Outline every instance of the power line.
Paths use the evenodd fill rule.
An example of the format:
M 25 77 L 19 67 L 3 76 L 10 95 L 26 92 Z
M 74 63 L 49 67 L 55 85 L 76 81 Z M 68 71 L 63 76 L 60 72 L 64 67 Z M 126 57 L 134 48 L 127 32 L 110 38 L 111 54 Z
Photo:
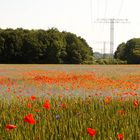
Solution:
M 99 16 L 99 8 L 100 0 L 97 0 L 97 19 Z
M 108 5 L 108 0 L 104 0 L 105 4 L 104 11 L 104 18 L 106 18 L 106 16 Z M 103 22 L 103 30 L 104 32 L 104 28 L 105 24 Z
M 110 18 L 112 19 L 97 19 L 97 21 L 95 22 L 100 23 L 109 23 L 110 25 L 110 53 L 113 57 L 114 47 L 114 23 L 128 23 L 128 19 L 116 19 Z
M 93 43 L 96 44 L 101 44 L 103 46 L 99 49 L 97 50 L 100 50 L 103 55 L 103 58 L 105 58 L 105 54 L 107 49 L 106 47 L 106 43 L 107 44 L 111 43 L 108 41 L 97 41 Z
M 106 18 L 106 16 L 108 5 L 108 0 L 105 0 L 105 9 L 104 14 L 104 18 Z
M 118 14 L 118 17 L 120 17 L 120 13 L 121 14 L 124 3 L 124 0 L 121 0 L 121 3 Z
M 90 0 L 90 14 L 91 24 L 91 28 L 92 30 L 93 20 L 93 9 L 92 4 L 92 0 Z

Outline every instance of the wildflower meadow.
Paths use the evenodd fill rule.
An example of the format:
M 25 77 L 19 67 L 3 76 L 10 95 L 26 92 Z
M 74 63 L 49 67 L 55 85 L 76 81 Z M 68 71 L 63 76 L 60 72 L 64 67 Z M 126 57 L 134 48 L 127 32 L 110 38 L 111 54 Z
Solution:
M 140 66 L 138 65 L 72 65 L 0 65 L 0 140 L 92 140 L 140 140 Z

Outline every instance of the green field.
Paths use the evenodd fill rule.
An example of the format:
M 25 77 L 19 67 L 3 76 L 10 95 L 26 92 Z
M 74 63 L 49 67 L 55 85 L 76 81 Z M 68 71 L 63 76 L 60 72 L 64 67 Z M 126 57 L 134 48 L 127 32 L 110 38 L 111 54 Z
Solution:
M 110 65 L 106 66 L 92 65 L 0 65 L 0 140 L 88 140 L 92 139 L 99 140 L 140 140 L 140 95 L 140 65 Z M 92 129 L 88 131 L 90 127 Z

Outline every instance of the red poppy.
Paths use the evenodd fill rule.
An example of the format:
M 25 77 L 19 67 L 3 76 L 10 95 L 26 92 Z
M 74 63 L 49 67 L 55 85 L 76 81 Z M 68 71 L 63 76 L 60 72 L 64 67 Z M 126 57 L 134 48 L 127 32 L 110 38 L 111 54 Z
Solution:
M 30 104 L 29 102 L 27 105 L 28 108 L 31 108 L 32 106 L 31 102 Z
M 64 96 L 61 94 L 60 93 L 59 98 L 62 98 Z
M 36 96 L 32 95 L 31 98 L 31 100 L 36 100 Z
M 111 101 L 111 97 L 110 96 L 106 96 L 105 99 L 105 104 L 109 104 Z
M 10 130 L 16 128 L 16 126 L 11 124 L 7 124 L 6 126 L 7 127 L 5 128 Z
M 118 138 L 119 140 L 123 140 L 123 134 L 119 133 L 121 134 L 118 134 Z
M 20 99 L 21 96 L 19 95 L 17 95 L 17 99 Z
M 66 108 L 66 105 L 64 104 L 60 104 L 60 107 L 65 108 Z
M 118 110 L 118 113 L 123 116 L 124 114 L 125 116 L 125 111 L 123 110 Z
M 35 124 L 36 122 L 36 120 L 34 119 L 32 114 L 28 114 L 28 115 L 24 117 L 24 122 L 26 122 L 30 124 Z
M 38 113 L 39 111 L 40 113 L 40 110 L 36 108 L 33 110 Z
M 88 134 L 92 137 L 96 135 L 96 130 L 91 128 L 87 128 L 87 130 Z
M 49 109 L 50 109 L 51 105 L 50 105 L 48 100 L 46 100 L 43 106 L 44 108 Z
M 133 104 L 136 108 L 137 107 L 139 106 L 139 102 L 138 101 L 134 101 Z

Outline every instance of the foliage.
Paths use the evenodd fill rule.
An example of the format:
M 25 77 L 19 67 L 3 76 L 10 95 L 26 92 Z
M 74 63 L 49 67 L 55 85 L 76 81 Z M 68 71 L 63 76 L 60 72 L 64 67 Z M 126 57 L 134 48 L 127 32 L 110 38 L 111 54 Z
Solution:
M 16 29 L 4 29 L 6 30 L 0 29 L 0 63 L 39 63 L 58 64 L 62 64 L 66 63 L 71 64 L 80 64 L 85 62 L 83 61 L 92 61 L 93 59 L 93 54 L 92 50 L 83 38 L 79 37 L 78 37 L 74 34 L 67 32 L 61 32 L 57 30 L 59 29 L 54 28 L 47 30 L 28 30 L 20 28 Z
M 120 60 L 121 59 L 108 58 L 103 58 L 105 59 L 101 58 L 100 59 L 96 59 L 96 64 L 126 64 L 128 62 L 124 61 Z
M 13 99 L 11 105 L 6 102 L 0 101 L 0 112 L 1 110 L 0 122 L 1 126 L 0 127 L 1 132 L 0 139 L 21 140 L 34 140 L 32 139 L 43 140 L 49 139 L 58 140 L 64 140 L 69 139 L 73 140 L 78 139 L 83 140 L 87 140 L 91 139 L 87 132 L 86 128 L 90 127 L 95 129 L 96 133 L 94 137 L 95 140 L 100 140 L 113 139 L 117 140 L 117 134 L 122 133 L 125 139 L 135 140 L 139 138 L 139 133 L 140 129 L 138 123 L 140 120 L 140 108 L 137 102 L 133 105 L 134 100 L 132 98 L 131 100 L 117 101 L 116 99 L 112 99 L 108 97 L 99 99 L 98 98 L 88 97 L 84 99 L 79 97 L 69 98 L 64 96 L 63 98 L 52 98 L 48 101 L 51 109 L 44 108 L 43 105 L 45 100 L 37 98 L 36 100 L 30 100 L 30 102 L 28 98 Z M 11 124 L 15 126 L 15 128 L 7 129 L 7 124 Z M 26 117 L 30 115 L 32 118 Z
M 124 42 L 120 44 L 117 49 L 115 53 L 114 54 L 114 58 L 122 60 L 126 60 L 125 55 L 125 51 L 124 53 L 125 47 L 125 43 Z
M 125 43 L 120 44 L 118 47 L 116 52 L 115 53 L 114 57 L 121 60 L 126 60 L 128 64 L 140 64 L 140 38 L 136 38 L 132 39 L 128 41 L 127 41 L 126 45 Z
M 125 50 L 126 59 L 129 64 L 134 64 L 132 63 L 139 64 L 140 64 L 140 39 L 139 38 L 137 39 L 132 39 L 128 41 L 127 41 L 126 45 Z

